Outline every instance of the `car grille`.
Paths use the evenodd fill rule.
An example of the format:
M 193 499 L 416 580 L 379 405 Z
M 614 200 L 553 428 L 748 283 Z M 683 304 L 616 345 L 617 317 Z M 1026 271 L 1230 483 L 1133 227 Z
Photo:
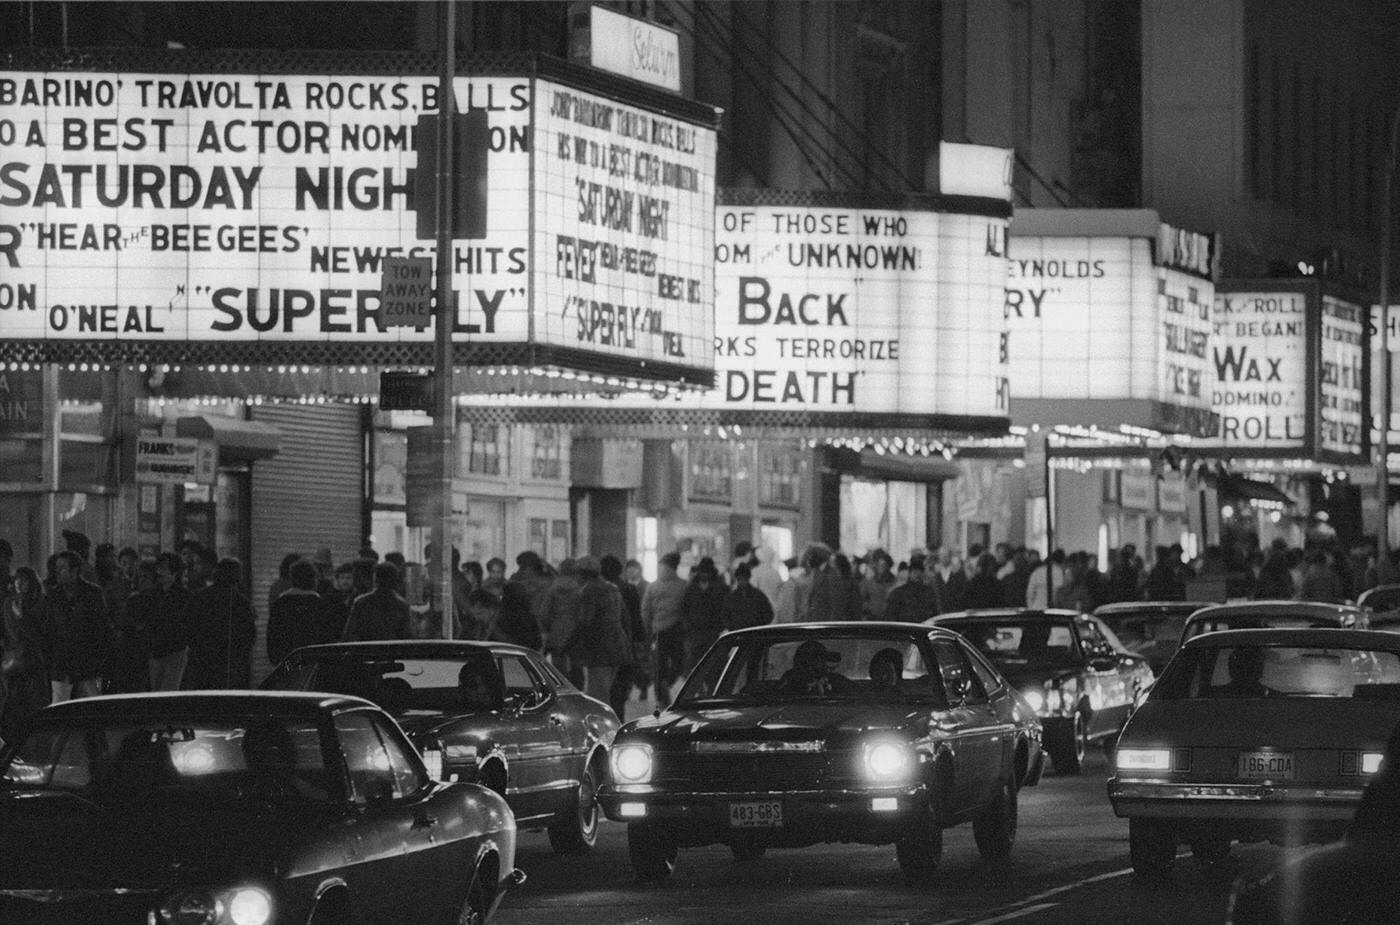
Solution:
M 824 753 L 698 754 L 660 755 L 655 779 L 659 783 L 691 789 L 733 791 L 795 790 L 817 788 L 830 783 L 830 756 Z

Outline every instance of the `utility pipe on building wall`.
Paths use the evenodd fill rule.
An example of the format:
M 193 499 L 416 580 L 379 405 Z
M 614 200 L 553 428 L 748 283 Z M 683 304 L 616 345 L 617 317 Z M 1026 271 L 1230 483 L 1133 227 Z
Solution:
M 452 256 L 453 176 L 455 172 L 453 118 L 456 108 L 454 95 L 456 7 L 455 0 L 439 4 L 441 12 L 441 55 L 438 95 L 439 102 L 436 163 L 436 222 L 437 278 L 435 332 L 435 416 L 439 473 L 438 495 L 439 515 L 432 533 L 437 586 L 435 599 L 442 616 L 441 634 L 444 639 L 453 638 L 454 614 L 452 552 L 453 540 L 453 496 L 455 405 L 453 390 L 453 343 Z
M 1381 209 L 1381 238 L 1379 260 L 1379 301 L 1381 317 L 1380 335 L 1381 387 L 1381 424 L 1378 437 L 1377 485 L 1379 522 L 1377 533 L 1377 574 L 1382 581 L 1395 581 L 1390 559 L 1389 514 L 1389 473 L 1388 469 L 1390 416 L 1392 408 L 1391 391 L 1391 360 L 1389 352 L 1389 278 L 1392 241 L 1393 181 L 1397 152 L 1397 135 L 1400 131 L 1400 105 L 1392 113 L 1383 170 L 1383 187 Z

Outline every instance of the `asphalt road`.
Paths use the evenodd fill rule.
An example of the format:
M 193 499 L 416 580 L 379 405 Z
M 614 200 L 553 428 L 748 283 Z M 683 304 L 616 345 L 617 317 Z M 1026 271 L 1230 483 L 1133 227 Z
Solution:
M 1096 752 L 1079 778 L 1047 774 L 1039 786 L 1021 791 L 1018 840 L 1010 861 L 996 867 L 980 860 L 968 825 L 947 832 L 943 863 L 929 888 L 910 888 L 902 881 L 892 846 L 821 845 L 803 849 L 771 850 L 756 863 L 737 863 L 725 846 L 682 850 L 674 876 L 660 884 L 637 884 L 628 862 L 624 825 L 604 822 L 597 848 L 589 856 L 553 856 L 544 833 L 522 832 L 518 862 L 529 882 L 508 897 L 495 920 L 503 925 L 568 922 L 574 925 L 707 925 L 739 922 L 775 925 L 829 923 L 879 923 L 885 925 L 992 925 L 1003 922 L 1215 925 L 1223 921 L 1231 881 L 1240 874 L 1264 871 L 1289 855 L 1285 850 L 1265 845 L 1236 846 L 1231 858 L 1214 871 L 1200 868 L 1184 848 L 1169 881 L 1146 884 L 1132 875 L 1127 858 L 1127 824 L 1113 815 L 1105 790 L 1107 763 Z

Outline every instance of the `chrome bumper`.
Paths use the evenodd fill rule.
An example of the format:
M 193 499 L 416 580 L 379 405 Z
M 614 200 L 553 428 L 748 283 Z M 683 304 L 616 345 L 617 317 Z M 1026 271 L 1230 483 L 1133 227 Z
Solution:
M 1322 787 L 1299 785 L 1174 783 L 1112 779 L 1108 783 L 1108 794 L 1116 815 L 1123 817 L 1249 819 L 1267 820 L 1304 818 L 1319 821 L 1346 821 L 1353 814 L 1363 792 L 1361 787 Z

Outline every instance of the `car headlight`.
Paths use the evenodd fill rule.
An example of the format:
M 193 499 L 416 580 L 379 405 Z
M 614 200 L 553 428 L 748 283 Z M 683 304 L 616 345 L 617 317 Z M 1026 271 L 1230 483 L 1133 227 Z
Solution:
M 240 887 L 228 891 L 185 890 L 172 895 L 160 907 L 160 921 L 166 925 L 265 925 L 272 920 L 272 901 L 268 892 L 256 887 Z
M 896 780 L 907 776 L 914 762 L 914 756 L 909 746 L 903 742 L 885 741 L 866 744 L 864 748 L 864 767 L 869 776 L 877 780 Z
M 1361 756 L 1360 765 L 1362 774 L 1374 774 L 1379 770 L 1382 764 L 1384 757 L 1383 753 L 1373 752 L 1364 752 Z
M 1118 770 L 1159 771 L 1170 771 L 1172 762 L 1172 755 L 1169 749 L 1119 748 L 1116 752 L 1115 759 Z
M 634 744 L 625 744 L 619 746 L 615 746 L 611 754 L 611 761 L 614 778 L 621 783 L 645 783 L 650 779 L 653 768 L 652 748 L 648 745 Z
M 1044 709 L 1046 702 L 1046 697 L 1041 691 L 1035 690 L 1026 690 L 1021 692 L 1033 711 L 1038 714 Z

